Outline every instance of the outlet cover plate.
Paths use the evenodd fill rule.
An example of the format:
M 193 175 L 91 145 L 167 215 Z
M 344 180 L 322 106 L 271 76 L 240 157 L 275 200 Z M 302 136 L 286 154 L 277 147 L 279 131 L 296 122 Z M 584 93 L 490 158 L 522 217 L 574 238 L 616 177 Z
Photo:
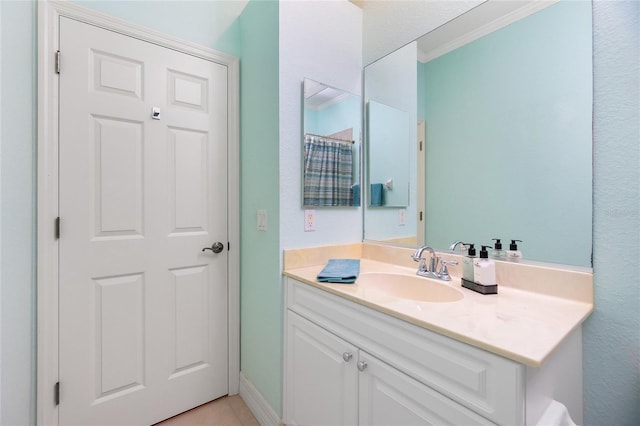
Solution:
M 305 210 L 304 213 L 304 231 L 307 232 L 314 231 L 316 230 L 315 221 L 315 210 Z

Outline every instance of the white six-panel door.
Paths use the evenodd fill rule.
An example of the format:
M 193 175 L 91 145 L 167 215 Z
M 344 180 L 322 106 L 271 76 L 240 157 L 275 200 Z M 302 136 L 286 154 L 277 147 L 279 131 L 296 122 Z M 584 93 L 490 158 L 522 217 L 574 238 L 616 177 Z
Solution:
M 60 20 L 60 47 L 64 63 L 60 76 L 59 121 L 59 209 L 61 220 L 59 279 L 59 368 L 61 386 L 59 424 L 151 424 L 228 393 L 227 286 L 227 67 L 64 17 Z M 223 243 L 223 252 L 201 251 L 218 241 Z M 152 118 L 152 108 L 159 109 L 159 120 Z

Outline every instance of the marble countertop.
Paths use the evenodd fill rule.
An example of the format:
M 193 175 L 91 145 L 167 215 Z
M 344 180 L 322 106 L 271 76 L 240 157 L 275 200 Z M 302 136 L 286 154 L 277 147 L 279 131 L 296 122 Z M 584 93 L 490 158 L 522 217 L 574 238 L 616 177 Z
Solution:
M 483 295 L 462 287 L 459 278 L 455 277 L 449 282 L 433 280 L 443 285 L 456 287 L 465 297 L 455 302 L 433 303 L 390 297 L 379 297 L 379 293 L 367 291 L 363 280 L 354 284 L 332 284 L 316 282 L 316 277 L 325 264 L 316 265 L 285 269 L 284 275 L 365 306 L 457 340 L 486 350 L 532 367 L 540 367 L 549 356 L 571 332 L 580 326 L 593 310 L 593 304 L 520 289 L 504 285 L 499 286 L 497 295 Z M 361 275 L 371 272 L 383 272 L 415 276 L 416 269 L 368 259 L 361 259 Z

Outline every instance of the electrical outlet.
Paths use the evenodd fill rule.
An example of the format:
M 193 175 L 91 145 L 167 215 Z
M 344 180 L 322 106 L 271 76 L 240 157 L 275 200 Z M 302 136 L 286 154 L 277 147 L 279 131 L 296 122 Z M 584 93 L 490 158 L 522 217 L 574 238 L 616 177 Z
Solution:
M 307 232 L 311 231 L 315 231 L 316 227 L 315 226 L 315 210 L 305 210 L 304 223 L 304 231 Z
M 263 209 L 259 209 L 261 210 L 257 210 L 257 227 L 258 231 L 266 231 L 267 229 L 267 211 Z
M 399 210 L 398 221 L 398 225 L 403 226 L 405 225 L 406 209 L 401 209 Z

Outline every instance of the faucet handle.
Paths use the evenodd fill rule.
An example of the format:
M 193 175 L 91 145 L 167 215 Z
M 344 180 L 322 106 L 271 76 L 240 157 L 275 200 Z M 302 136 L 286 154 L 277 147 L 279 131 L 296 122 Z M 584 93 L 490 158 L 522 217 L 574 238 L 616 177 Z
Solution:
M 419 261 L 420 262 L 418 270 L 420 272 L 426 272 L 427 270 L 426 259 L 421 257 L 419 258 L 414 258 L 415 261 Z
M 459 261 L 455 260 L 442 260 L 441 263 L 441 268 L 439 273 L 440 279 L 447 281 L 450 281 L 451 279 L 447 269 L 447 265 L 457 265 Z

